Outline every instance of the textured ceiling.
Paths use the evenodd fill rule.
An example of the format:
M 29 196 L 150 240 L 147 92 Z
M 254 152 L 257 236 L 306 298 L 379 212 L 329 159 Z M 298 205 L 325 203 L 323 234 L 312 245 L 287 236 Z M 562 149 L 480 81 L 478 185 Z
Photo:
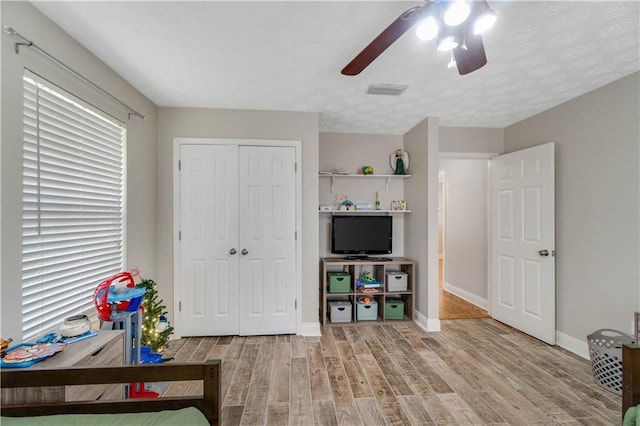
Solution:
M 439 117 L 442 126 L 471 127 L 505 127 L 632 73 L 640 69 L 640 3 L 636 1 L 579 2 L 575 1 L 489 1 L 498 14 L 498 22 L 483 38 L 489 64 L 466 77 L 447 69 L 449 54 L 435 51 L 435 42 L 420 42 L 412 28 L 357 77 L 342 76 L 339 71 L 367 44 L 405 10 L 421 2 L 388 1 L 322 2 L 309 1 L 131 2 L 32 2 L 35 6 L 159 106 L 197 107 L 320 112 L 320 131 L 393 134 L 403 134 L 426 116 Z M 366 95 L 367 86 L 380 83 L 410 86 L 400 97 Z M 46 40 L 33 41 L 46 49 Z

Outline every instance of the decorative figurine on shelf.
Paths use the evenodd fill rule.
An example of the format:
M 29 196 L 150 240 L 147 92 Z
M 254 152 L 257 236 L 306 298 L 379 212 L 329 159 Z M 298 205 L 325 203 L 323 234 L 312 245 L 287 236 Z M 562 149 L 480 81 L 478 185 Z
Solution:
M 362 173 L 365 175 L 372 175 L 374 172 L 372 167 L 370 166 L 363 166 L 362 169 Z
M 409 168 L 409 157 L 407 152 L 401 149 L 397 149 L 394 153 L 391 154 L 390 159 L 390 164 L 396 175 L 406 175 Z
M 340 207 L 340 210 L 343 211 L 354 211 L 356 210 L 356 206 L 353 202 L 349 200 L 344 200 L 346 201 L 343 201 Z
M 344 202 L 348 200 L 348 199 L 347 195 L 339 193 L 336 193 L 334 196 L 334 205 L 337 210 L 340 210 L 343 203 Z

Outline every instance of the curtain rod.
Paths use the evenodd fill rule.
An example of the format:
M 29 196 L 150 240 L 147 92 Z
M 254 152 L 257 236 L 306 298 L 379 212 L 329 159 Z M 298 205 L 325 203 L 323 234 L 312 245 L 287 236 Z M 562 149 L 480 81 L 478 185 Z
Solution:
M 22 46 L 32 48 L 45 57 L 70 73 L 112 100 L 125 107 L 128 111 L 128 118 L 131 119 L 131 116 L 138 116 L 143 120 L 147 119 L 144 115 L 137 111 L 90 80 L 38 46 L 32 41 L 28 39 L 19 33 L 13 28 L 3 23 L 3 30 L 7 33 L 23 41 L 15 43 L 15 50 L 16 54 L 20 53 L 19 48 Z

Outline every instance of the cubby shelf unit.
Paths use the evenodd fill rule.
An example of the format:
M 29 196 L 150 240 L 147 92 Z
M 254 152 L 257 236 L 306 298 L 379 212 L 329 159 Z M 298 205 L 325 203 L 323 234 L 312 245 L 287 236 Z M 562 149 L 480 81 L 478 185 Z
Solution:
M 405 258 L 392 258 L 386 261 L 378 260 L 374 257 L 361 260 L 356 260 L 334 257 L 321 258 L 320 272 L 321 318 L 321 324 L 329 326 L 344 326 L 365 324 L 392 323 L 414 320 L 415 300 L 414 301 L 415 262 Z M 358 292 L 355 287 L 355 280 L 360 274 L 363 268 L 371 270 L 374 276 L 382 283 L 378 293 L 372 294 Z M 343 322 L 331 323 L 328 302 L 342 300 L 351 302 L 352 310 L 351 322 Z M 378 315 L 376 320 L 357 320 L 357 299 L 364 296 L 374 297 L 378 303 Z M 329 293 L 329 287 L 328 272 L 344 271 L 350 273 L 350 291 L 345 293 Z M 401 299 L 404 303 L 404 320 L 385 320 L 385 307 L 387 299 Z M 403 272 L 407 274 L 407 291 L 388 291 L 387 272 Z

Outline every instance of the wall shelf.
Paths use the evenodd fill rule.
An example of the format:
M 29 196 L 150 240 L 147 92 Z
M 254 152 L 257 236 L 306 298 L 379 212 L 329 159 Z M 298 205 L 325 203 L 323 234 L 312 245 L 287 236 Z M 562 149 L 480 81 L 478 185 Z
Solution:
M 400 214 L 411 213 L 411 210 L 353 210 L 349 211 L 333 209 L 331 210 L 319 210 L 319 213 L 340 214 L 358 215 L 375 214 Z
M 412 176 L 408 174 L 404 175 L 386 174 L 372 174 L 370 175 L 358 174 L 320 173 L 319 174 L 319 178 L 331 178 L 331 192 L 335 191 L 334 190 L 334 183 L 336 178 L 349 178 L 372 179 L 381 178 L 385 179 L 385 191 L 389 191 L 388 190 L 389 183 L 391 179 L 406 179 Z

